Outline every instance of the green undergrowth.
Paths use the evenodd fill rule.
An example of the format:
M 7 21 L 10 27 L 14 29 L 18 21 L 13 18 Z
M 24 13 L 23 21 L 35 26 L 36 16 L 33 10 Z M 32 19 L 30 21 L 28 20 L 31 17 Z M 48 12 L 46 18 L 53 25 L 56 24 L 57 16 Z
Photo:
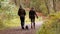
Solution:
M 38 32 L 36 33 L 39 34 L 60 34 L 60 12 L 55 13 L 51 14 L 48 16 L 50 18 L 46 19 L 46 20 L 40 28 Z

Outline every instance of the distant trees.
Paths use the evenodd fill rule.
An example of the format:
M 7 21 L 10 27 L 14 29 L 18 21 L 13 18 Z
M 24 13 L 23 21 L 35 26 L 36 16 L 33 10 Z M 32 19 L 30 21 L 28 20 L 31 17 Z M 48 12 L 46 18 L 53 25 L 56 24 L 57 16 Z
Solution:
M 34 7 L 36 11 L 41 12 L 44 14 L 44 13 L 47 14 L 48 13 L 49 14 L 54 12 L 58 12 L 57 11 L 59 8 L 59 2 L 58 4 L 59 0 L 8 0 L 12 2 L 9 2 L 13 4 L 11 5 L 15 4 L 17 6 L 21 5 L 20 4 L 25 8 L 29 8 Z M 0 3 L 0 8 L 1 6 L 1 1 Z
M 43 9 L 42 9 L 43 7 L 42 7 L 44 5 L 46 10 L 47 9 L 48 13 L 52 12 L 54 10 L 55 13 L 58 9 L 57 8 L 59 4 L 59 0 L 12 0 L 16 5 L 19 5 L 22 4 L 23 5 L 23 7 L 27 7 L 30 8 L 30 7 L 35 7 L 37 11 L 37 8 L 38 8 L 38 11 L 43 11 Z M 50 8 L 48 9 L 48 8 Z M 42 5 L 42 6 L 41 5 Z
M 53 0 L 53 8 L 56 13 L 56 0 Z
M 48 10 L 48 14 L 52 12 L 54 10 L 55 13 L 56 11 L 56 0 L 44 0 L 45 2 L 46 7 Z

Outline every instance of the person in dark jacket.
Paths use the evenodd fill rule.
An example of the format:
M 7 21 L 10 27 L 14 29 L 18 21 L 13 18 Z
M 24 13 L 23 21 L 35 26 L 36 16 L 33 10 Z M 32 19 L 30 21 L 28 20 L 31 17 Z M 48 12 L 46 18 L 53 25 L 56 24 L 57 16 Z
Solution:
M 35 15 L 38 19 L 38 17 L 34 9 L 35 8 L 31 8 L 31 10 L 29 12 L 29 17 L 31 20 L 31 29 L 33 24 L 34 28 L 35 28 Z
M 24 29 L 25 19 L 25 17 L 26 13 L 24 9 L 20 6 L 19 10 L 18 11 L 18 15 L 20 16 L 21 24 L 21 28 Z

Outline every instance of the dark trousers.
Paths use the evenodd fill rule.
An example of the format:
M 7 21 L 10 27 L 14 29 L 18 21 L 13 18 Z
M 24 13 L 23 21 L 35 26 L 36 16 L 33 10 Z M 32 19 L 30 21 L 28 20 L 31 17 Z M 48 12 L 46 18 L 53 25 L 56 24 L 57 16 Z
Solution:
M 25 19 L 25 17 L 20 17 L 21 23 L 21 28 L 24 29 Z
M 34 27 L 35 29 L 35 18 L 32 19 L 31 17 L 31 29 L 33 25 Z

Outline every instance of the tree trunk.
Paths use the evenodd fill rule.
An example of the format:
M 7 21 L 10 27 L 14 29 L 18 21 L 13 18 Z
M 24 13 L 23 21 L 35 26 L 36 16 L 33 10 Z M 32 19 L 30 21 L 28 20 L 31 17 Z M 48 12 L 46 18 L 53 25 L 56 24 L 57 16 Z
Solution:
M 0 3 L 0 9 L 1 7 L 1 1 Z
M 53 0 L 53 8 L 56 13 L 56 0 Z
M 49 9 L 47 1 L 48 2 L 48 0 L 46 1 L 47 0 L 44 0 L 45 2 L 46 7 L 48 11 L 48 14 L 50 14 L 50 10 Z

